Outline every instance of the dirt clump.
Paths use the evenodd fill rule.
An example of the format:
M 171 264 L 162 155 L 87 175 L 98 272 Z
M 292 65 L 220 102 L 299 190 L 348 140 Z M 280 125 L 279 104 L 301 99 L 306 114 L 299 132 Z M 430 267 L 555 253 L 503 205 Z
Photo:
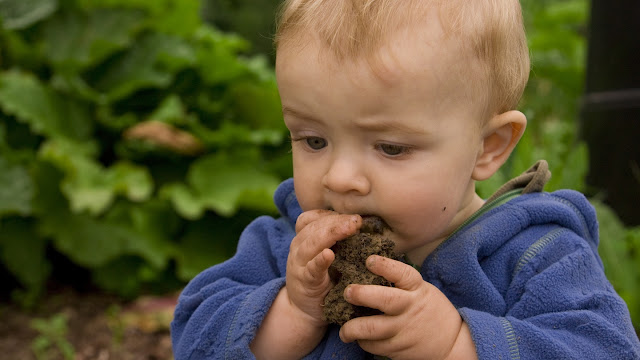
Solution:
M 335 259 L 329 269 L 329 276 L 335 285 L 329 292 L 324 300 L 323 314 L 326 322 L 337 324 L 341 326 L 349 320 L 357 317 L 381 314 L 379 310 L 350 304 L 344 298 L 343 294 L 346 287 L 351 284 L 359 284 L 393 286 L 390 282 L 380 276 L 374 274 L 367 269 L 365 264 L 368 257 L 373 254 L 396 259 L 400 258 L 394 252 L 395 243 L 387 237 L 391 229 L 381 218 L 372 216 L 363 217 L 363 222 L 359 233 L 337 242 L 331 249 L 335 252 Z

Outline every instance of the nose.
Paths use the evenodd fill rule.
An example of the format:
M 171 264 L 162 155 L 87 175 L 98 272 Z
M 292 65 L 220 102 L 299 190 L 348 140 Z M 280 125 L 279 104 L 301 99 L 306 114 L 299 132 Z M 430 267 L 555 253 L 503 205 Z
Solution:
M 371 188 L 371 184 L 367 174 L 366 168 L 363 162 L 352 156 L 340 156 L 333 159 L 328 169 L 325 173 L 322 182 L 324 187 L 332 192 L 344 194 L 352 193 L 356 195 L 365 195 L 369 193 Z

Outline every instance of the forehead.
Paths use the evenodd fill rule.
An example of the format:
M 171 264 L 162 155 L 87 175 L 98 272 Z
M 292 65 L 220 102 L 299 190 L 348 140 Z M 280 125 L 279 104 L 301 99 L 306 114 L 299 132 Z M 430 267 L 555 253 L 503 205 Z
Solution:
M 341 57 L 330 49 L 314 32 L 298 32 L 298 41 L 282 43 L 278 48 L 276 60 L 276 74 L 281 82 L 286 75 L 296 76 L 313 71 L 336 72 L 341 74 L 350 85 L 366 90 L 373 88 L 384 88 L 408 96 L 415 96 L 418 90 L 425 97 L 441 96 L 456 100 L 460 97 L 470 96 L 466 91 L 468 83 L 464 81 L 468 74 L 463 74 L 467 68 L 471 66 L 471 54 L 459 40 L 444 33 L 438 16 L 433 13 L 419 22 L 402 26 L 387 34 L 386 39 L 372 53 L 363 53 L 347 58 Z

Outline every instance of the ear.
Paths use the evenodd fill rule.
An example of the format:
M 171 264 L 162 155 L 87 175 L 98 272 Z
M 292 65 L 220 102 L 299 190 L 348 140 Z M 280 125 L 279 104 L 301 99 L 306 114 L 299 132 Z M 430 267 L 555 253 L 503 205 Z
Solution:
M 492 176 L 504 163 L 508 158 L 522 136 L 526 127 L 527 120 L 524 114 L 516 110 L 512 110 L 501 114 L 496 115 L 488 121 L 482 129 L 483 135 L 481 150 L 478 156 L 474 170 L 472 174 L 473 179 L 478 181 L 485 180 Z

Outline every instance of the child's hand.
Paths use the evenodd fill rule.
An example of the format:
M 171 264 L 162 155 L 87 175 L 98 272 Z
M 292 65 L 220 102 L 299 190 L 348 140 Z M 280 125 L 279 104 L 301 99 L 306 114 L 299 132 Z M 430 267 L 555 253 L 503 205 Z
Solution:
M 328 269 L 335 257 L 333 251 L 329 249 L 338 241 L 356 233 L 363 221 L 359 215 L 346 215 L 327 210 L 313 210 L 301 214 L 296 223 L 296 235 L 292 241 L 287 262 L 286 281 L 286 289 L 291 305 L 303 312 L 302 316 L 309 316 L 305 320 L 316 326 L 326 326 L 327 324 L 323 319 L 322 305 L 325 297 L 332 286 L 328 273 Z
M 390 259 L 373 255 L 366 261 L 370 271 L 383 277 L 395 284 L 395 288 L 370 285 L 350 285 L 345 291 L 345 297 L 348 302 L 381 310 L 384 314 L 353 319 L 344 324 L 340 331 L 340 337 L 345 342 L 357 341 L 364 350 L 374 354 L 387 356 L 396 359 L 445 359 L 450 355 L 463 326 L 462 320 L 456 309 L 440 290 L 423 280 L 419 272 L 409 265 Z

